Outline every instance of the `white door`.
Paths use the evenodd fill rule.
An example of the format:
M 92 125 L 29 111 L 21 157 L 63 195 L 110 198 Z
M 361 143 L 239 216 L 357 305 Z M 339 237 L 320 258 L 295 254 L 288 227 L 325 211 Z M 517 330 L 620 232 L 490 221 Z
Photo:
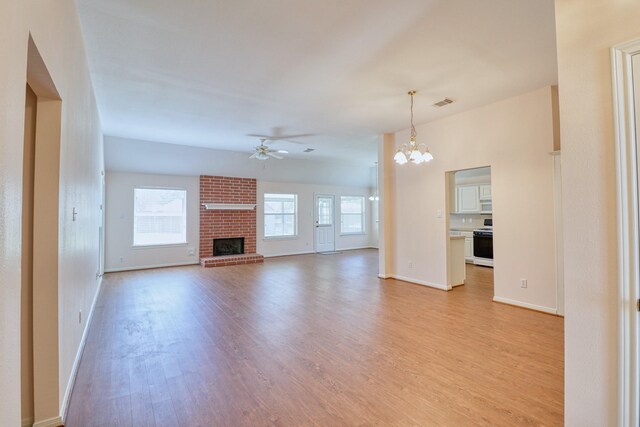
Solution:
M 328 252 L 335 251 L 335 237 L 334 204 L 335 200 L 333 195 L 316 195 L 315 206 L 315 248 L 316 252 Z

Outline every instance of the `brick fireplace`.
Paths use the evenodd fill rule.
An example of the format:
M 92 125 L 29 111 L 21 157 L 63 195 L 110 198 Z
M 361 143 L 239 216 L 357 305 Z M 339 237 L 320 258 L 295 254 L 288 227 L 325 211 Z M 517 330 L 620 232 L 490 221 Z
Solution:
M 199 254 L 200 262 L 203 267 L 213 267 L 263 262 L 263 256 L 256 253 L 256 241 L 257 237 L 256 226 L 256 210 L 228 209 L 231 205 L 257 204 L 257 183 L 255 179 L 214 176 L 200 176 L 200 237 Z M 236 239 L 243 239 L 242 249 L 244 253 L 229 255 L 214 256 L 214 239 L 226 239 L 230 241 Z M 221 204 L 214 209 L 206 209 L 204 203 Z

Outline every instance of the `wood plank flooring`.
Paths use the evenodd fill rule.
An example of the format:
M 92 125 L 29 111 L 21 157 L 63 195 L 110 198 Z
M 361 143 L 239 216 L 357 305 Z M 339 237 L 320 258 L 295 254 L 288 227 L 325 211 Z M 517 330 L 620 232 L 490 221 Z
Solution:
M 66 420 L 67 427 L 88 426 L 418 426 L 468 426 L 563 425 L 563 319 L 492 302 L 492 269 L 468 265 L 468 283 L 450 293 L 394 280 L 377 279 L 377 251 L 362 250 L 333 255 L 308 255 L 267 259 L 264 264 L 207 269 L 195 266 L 106 274 L 93 318 Z

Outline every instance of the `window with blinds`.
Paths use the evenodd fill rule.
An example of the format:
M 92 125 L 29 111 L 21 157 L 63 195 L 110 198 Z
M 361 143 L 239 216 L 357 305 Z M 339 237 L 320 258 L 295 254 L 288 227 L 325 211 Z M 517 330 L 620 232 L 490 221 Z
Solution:
M 293 194 L 286 194 L 264 193 L 264 238 L 291 237 L 297 236 L 297 195 Z
M 186 234 L 186 190 L 163 188 L 134 188 L 134 215 L 133 242 L 134 246 L 147 246 L 181 244 L 187 243 Z
M 365 208 L 365 198 L 362 196 L 341 196 L 340 210 L 341 216 L 341 234 L 361 234 L 365 232 L 365 224 L 364 220 Z

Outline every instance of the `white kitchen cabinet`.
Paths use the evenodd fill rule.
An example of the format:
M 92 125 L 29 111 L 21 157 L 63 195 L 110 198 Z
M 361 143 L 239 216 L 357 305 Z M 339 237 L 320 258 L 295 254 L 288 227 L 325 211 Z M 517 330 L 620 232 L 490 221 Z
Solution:
M 491 192 L 491 185 L 489 184 L 484 184 L 479 186 L 479 196 L 480 200 L 491 200 L 492 195 Z
M 467 185 L 463 186 L 457 186 L 457 213 L 476 213 L 480 211 L 479 191 L 479 187 L 476 185 Z
M 474 259 L 473 250 L 473 233 L 471 232 L 463 232 L 461 233 L 465 238 L 465 261 L 471 263 L 473 263 Z

